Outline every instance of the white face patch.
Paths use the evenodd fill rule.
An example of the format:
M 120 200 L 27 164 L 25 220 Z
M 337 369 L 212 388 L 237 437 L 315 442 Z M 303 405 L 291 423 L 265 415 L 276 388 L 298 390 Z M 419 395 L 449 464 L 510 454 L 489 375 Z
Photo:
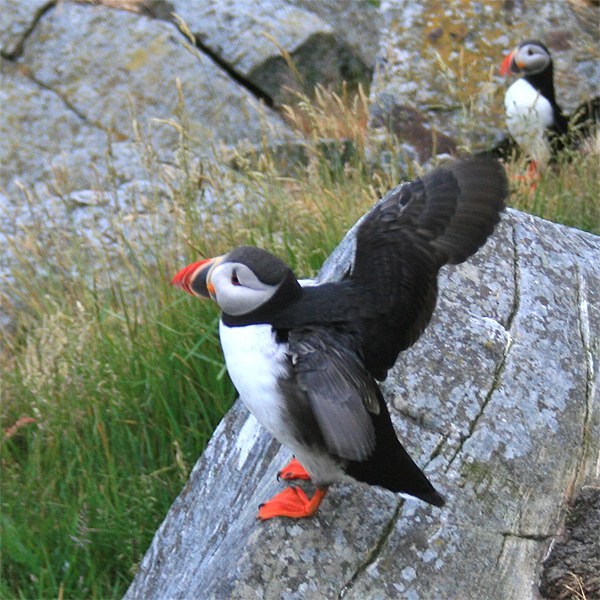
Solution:
M 223 312 L 233 316 L 239 316 L 252 312 L 271 299 L 277 290 L 278 286 L 265 284 L 259 280 L 249 267 L 242 263 L 230 262 L 223 262 L 215 267 L 210 274 L 210 283 L 214 286 L 215 294 L 215 300 Z
M 514 60 L 517 65 L 524 73 L 535 74 L 543 71 L 548 65 L 551 59 L 550 55 L 542 48 L 535 44 L 527 44 L 523 46 L 515 53 Z

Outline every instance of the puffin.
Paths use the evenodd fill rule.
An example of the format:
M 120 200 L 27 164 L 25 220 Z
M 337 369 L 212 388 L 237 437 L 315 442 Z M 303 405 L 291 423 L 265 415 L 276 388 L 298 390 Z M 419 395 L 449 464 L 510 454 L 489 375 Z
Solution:
M 553 70 L 553 62 L 549 49 L 539 40 L 524 40 L 504 58 L 500 68 L 500 75 L 523 75 L 506 90 L 504 101 L 507 128 L 510 134 L 523 153 L 529 158 L 528 174 L 534 176 L 544 167 L 555 159 L 558 153 L 566 148 L 575 148 L 580 144 L 581 140 L 589 135 L 598 120 L 600 108 L 600 99 L 596 97 L 581 104 L 570 116 L 564 114 L 556 99 Z
M 226 367 L 243 403 L 266 430 L 293 453 L 293 459 L 278 474 L 288 486 L 259 507 L 258 518 L 264 520 L 276 517 L 303 518 L 315 515 L 330 486 L 338 482 L 362 482 L 416 498 L 440 508 L 446 502 L 399 441 L 378 382 L 385 379 L 399 353 L 413 345 L 427 326 L 436 304 L 438 272 L 443 265 L 461 263 L 475 253 L 495 230 L 508 193 L 505 171 L 498 161 L 488 157 L 464 157 L 442 165 L 414 181 L 397 186 L 365 215 L 357 228 L 352 264 L 340 281 L 318 282 L 298 279 L 290 267 L 268 251 L 253 246 L 240 246 L 221 256 L 195 261 L 177 272 L 171 283 L 194 297 L 214 300 L 220 309 L 219 335 Z M 294 480 L 309 480 L 315 487 L 311 498 Z

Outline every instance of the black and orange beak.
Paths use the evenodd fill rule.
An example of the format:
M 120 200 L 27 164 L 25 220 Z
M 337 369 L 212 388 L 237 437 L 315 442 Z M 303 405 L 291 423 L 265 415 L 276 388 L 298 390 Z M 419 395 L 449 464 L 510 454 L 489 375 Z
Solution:
M 192 295 L 204 298 L 214 298 L 215 294 L 215 290 L 210 281 L 210 273 L 212 268 L 220 261 L 221 257 L 216 257 L 202 260 L 190 264 L 182 269 L 175 275 L 171 281 L 171 285 L 173 285 Z
M 500 67 L 500 75 L 506 75 L 510 73 L 518 73 L 518 65 L 515 64 L 514 60 L 515 50 L 513 50 L 505 57 Z

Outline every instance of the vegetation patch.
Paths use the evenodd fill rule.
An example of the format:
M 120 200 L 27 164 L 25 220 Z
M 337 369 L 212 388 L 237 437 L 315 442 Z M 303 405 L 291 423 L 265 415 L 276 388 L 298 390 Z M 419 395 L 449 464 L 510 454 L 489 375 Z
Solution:
M 217 336 L 216 306 L 180 294 L 168 285 L 171 278 L 185 263 L 220 254 L 241 243 L 262 246 L 283 258 L 302 276 L 313 276 L 350 226 L 389 188 L 424 171 L 414 162 L 402 173 L 394 139 L 373 140 L 367 126 L 368 105 L 364 94 L 336 95 L 319 89 L 315 100 L 302 99 L 285 113 L 302 137 L 302 161 L 290 164 L 272 148 L 221 150 L 216 161 L 198 162 L 190 152 L 199 142 L 189 137 L 184 117 L 175 126 L 182 140 L 176 169 L 163 170 L 148 147 L 143 157 L 150 184 L 140 205 L 119 196 L 116 189 L 99 191 L 99 206 L 81 206 L 57 184 L 57 196 L 50 202 L 24 187 L 11 201 L 16 214 L 29 216 L 9 227 L 10 259 L 4 260 L 7 282 L 1 290 L 5 315 L 2 345 L 3 388 L 1 457 L 2 465 L 2 579 L 0 594 L 3 598 L 121 598 L 154 534 L 216 426 L 236 396 L 225 372 Z M 511 205 L 599 234 L 597 154 L 575 154 L 542 176 L 535 189 L 516 182 Z M 519 174 L 522 164 L 508 165 L 511 174 Z M 467 477 L 482 478 L 475 464 Z

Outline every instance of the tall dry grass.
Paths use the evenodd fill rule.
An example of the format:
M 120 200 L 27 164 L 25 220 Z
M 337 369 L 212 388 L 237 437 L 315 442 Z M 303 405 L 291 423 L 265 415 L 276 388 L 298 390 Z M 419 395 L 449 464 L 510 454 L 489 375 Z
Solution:
M 395 156 L 394 140 L 386 140 L 386 168 L 378 166 L 367 126 L 368 106 L 365 95 L 335 95 L 317 89 L 314 102 L 302 97 L 284 113 L 301 138 L 295 161 L 271 148 L 219 150 L 214 161 L 196 161 L 189 150 L 199 142 L 189 137 L 184 115 L 174 124 L 181 137 L 178 168 L 164 171 L 146 145 L 147 187 L 124 195 L 118 185 L 88 197 L 89 207 L 78 206 L 73 196 L 59 191 L 52 203 L 24 188 L 10 200 L 27 219 L 15 223 L 7 237 L 12 250 L 1 298 L 10 325 L 4 330 L 0 358 L 3 367 L 2 508 L 0 516 L 3 549 L 1 594 L 2 598 L 121 598 L 153 535 L 218 422 L 236 396 L 226 376 L 216 334 L 218 317 L 215 306 L 184 296 L 169 286 L 170 277 L 188 261 L 222 253 L 239 244 L 257 244 L 283 257 L 301 276 L 312 276 L 349 227 L 388 189 L 399 182 L 405 157 Z M 599 233 L 597 155 L 573 156 L 543 177 L 534 193 L 517 187 L 511 199 L 513 206 Z M 419 174 L 423 166 L 412 164 L 411 171 Z

